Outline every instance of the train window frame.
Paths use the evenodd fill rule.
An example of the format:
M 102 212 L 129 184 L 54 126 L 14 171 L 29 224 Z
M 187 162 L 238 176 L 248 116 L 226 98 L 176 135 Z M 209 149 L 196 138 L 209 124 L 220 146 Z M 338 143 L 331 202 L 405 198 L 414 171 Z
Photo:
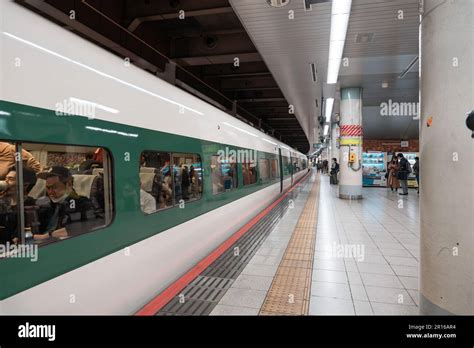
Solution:
M 116 216 L 116 209 L 117 205 L 116 201 L 115 182 L 115 160 L 112 152 L 107 146 L 91 144 L 79 144 L 47 142 L 36 141 L 17 139 L 0 139 L 0 142 L 4 142 L 9 143 L 15 146 L 16 152 L 24 150 L 24 145 L 58 146 L 69 147 L 75 147 L 93 149 L 101 149 L 104 153 L 103 172 L 108 174 L 103 176 L 104 180 L 104 225 L 97 226 L 84 232 L 71 234 L 66 237 L 51 237 L 35 241 L 31 235 L 30 242 L 26 242 L 26 233 L 24 224 L 25 220 L 24 200 L 23 187 L 21 187 L 23 180 L 23 163 L 19 164 L 21 161 L 15 161 L 15 168 L 17 177 L 18 203 L 20 208 L 23 212 L 23 215 L 18 210 L 18 222 L 20 229 L 20 240 L 19 244 L 24 245 L 32 245 L 41 248 L 67 240 L 69 240 L 106 229 L 114 224 Z M 8 258 L 8 255 L 0 255 L 0 260 L 4 258 Z
M 140 212 L 145 216 L 153 216 L 161 212 L 169 210 L 175 208 L 180 207 L 180 203 L 175 204 L 175 198 L 174 177 L 173 164 L 172 162 L 174 154 L 179 154 L 192 155 L 197 156 L 200 160 L 201 168 L 201 172 L 204 173 L 203 166 L 203 157 L 201 153 L 191 152 L 183 152 L 163 151 L 144 149 L 139 152 L 139 157 L 140 159 L 144 152 L 154 152 L 164 154 L 169 154 L 170 161 L 169 164 L 172 179 L 171 180 L 172 184 L 171 193 L 172 193 L 171 200 L 172 204 L 161 209 L 157 209 L 151 213 L 147 213 L 141 209 L 140 197 L 138 203 Z M 184 203 L 185 206 L 202 200 L 204 195 L 204 185 L 205 181 L 203 173 L 201 176 L 201 190 L 199 198 L 191 201 L 185 202 Z M 140 170 L 141 166 L 140 161 L 138 164 L 138 186 L 141 188 Z

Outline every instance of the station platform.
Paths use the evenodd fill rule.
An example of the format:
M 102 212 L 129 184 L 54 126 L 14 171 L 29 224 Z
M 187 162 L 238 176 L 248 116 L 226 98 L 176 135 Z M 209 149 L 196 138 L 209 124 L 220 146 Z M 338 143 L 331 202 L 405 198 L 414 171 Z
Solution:
M 337 197 L 337 186 L 330 185 L 328 176 L 313 171 L 288 193 L 262 212 L 250 225 L 246 225 L 223 246 L 168 288 L 139 311 L 138 315 L 418 315 L 418 306 L 419 214 L 417 193 L 413 190 L 406 196 L 401 196 L 385 188 L 363 188 L 363 200 L 344 200 Z

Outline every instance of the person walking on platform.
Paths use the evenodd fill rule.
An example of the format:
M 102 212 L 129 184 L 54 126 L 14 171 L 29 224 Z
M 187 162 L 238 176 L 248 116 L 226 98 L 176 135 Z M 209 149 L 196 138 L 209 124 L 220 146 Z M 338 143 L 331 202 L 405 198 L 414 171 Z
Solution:
M 325 160 L 323 162 L 323 173 L 328 174 L 329 170 L 328 169 L 328 162 L 329 161 Z
M 410 164 L 406 158 L 404 157 L 402 153 L 400 153 L 396 156 L 399 158 L 399 163 L 398 178 L 400 181 L 401 187 L 403 192 L 398 194 L 402 195 L 408 195 L 408 181 L 407 183 L 409 173 L 411 172 L 411 168 Z
M 413 165 L 413 169 L 416 179 L 418 188 L 417 193 L 419 193 L 420 184 L 419 179 L 420 167 L 419 160 L 419 156 L 415 157 L 415 164 Z
M 332 161 L 331 169 L 330 174 L 330 184 L 332 184 L 337 185 L 338 183 L 337 179 L 337 175 L 339 171 L 339 165 L 336 158 L 333 158 Z
M 395 188 L 396 193 L 397 192 L 400 185 L 398 178 L 398 176 L 399 164 L 396 156 L 394 155 L 388 166 L 388 185 L 390 188 L 392 192 Z

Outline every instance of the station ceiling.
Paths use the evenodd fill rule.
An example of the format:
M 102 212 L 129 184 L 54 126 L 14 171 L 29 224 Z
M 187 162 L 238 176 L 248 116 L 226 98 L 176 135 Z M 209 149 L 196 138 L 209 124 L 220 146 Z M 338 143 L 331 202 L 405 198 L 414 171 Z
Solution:
M 365 139 L 413 139 L 418 137 L 418 120 L 408 117 L 385 117 L 380 114 L 380 104 L 390 101 L 401 103 L 418 102 L 418 63 L 402 78 L 398 78 L 404 70 L 418 55 L 419 37 L 418 33 L 419 17 L 419 0 L 353 0 L 343 55 L 347 60 L 347 66 L 341 65 L 338 85 L 326 85 L 331 23 L 331 1 L 323 0 L 290 0 L 287 5 L 277 8 L 269 6 L 266 1 L 246 0 L 230 0 L 231 4 L 283 92 L 289 103 L 297 105 L 296 115 L 311 142 L 318 142 L 321 134 L 321 126 L 318 121 L 318 117 L 321 113 L 322 100 L 333 97 L 337 98 L 333 113 L 339 113 L 339 102 L 340 88 L 351 87 L 361 87 L 363 91 L 363 123 Z M 317 73 L 316 80 L 312 75 L 311 64 L 313 64 Z M 289 11 L 293 11 L 293 19 L 289 15 Z M 314 128 L 316 132 L 310 132 Z
M 171 82 L 300 150 L 305 153 L 316 143 L 321 142 L 324 107 L 324 99 L 335 97 L 334 115 L 339 112 L 340 89 L 347 87 L 363 87 L 363 123 L 365 139 L 413 139 L 418 137 L 418 119 L 411 117 L 383 117 L 380 112 L 381 104 L 391 101 L 401 103 L 418 103 L 419 73 L 417 63 L 402 77 L 399 76 L 418 55 L 419 43 L 419 0 L 353 0 L 343 57 L 350 63 L 341 67 L 337 85 L 326 85 L 331 19 L 331 0 L 297 0 L 281 1 L 285 6 L 272 8 L 266 0 L 17 0 L 66 28 L 123 57 L 130 57 L 132 63 L 162 78 L 169 79 L 171 70 Z M 75 20 L 70 19 L 70 10 L 75 10 Z M 294 105 L 294 113 L 290 112 L 289 105 Z M 234 66 L 236 57 L 239 61 L 239 67 Z M 293 18 L 289 17 L 289 10 L 293 11 Z
M 284 94 L 227 0 L 113 0 L 16 0 L 31 9 L 48 17 L 62 26 L 123 57 L 130 57 L 131 62 L 152 73 L 168 80 L 173 75 L 170 82 L 198 96 L 303 152 L 309 151 L 309 143 L 304 130 L 295 114 L 289 113 L 289 104 Z M 74 10 L 74 20 L 70 18 L 71 10 Z M 179 13 L 184 10 L 184 17 Z M 235 58 L 239 59 L 237 67 Z

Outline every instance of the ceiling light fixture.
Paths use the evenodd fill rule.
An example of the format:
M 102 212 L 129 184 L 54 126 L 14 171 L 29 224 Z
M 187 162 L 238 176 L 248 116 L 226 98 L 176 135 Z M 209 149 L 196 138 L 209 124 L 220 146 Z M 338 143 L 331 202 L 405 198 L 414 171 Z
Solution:
M 334 102 L 334 98 L 329 98 L 327 99 L 326 100 L 325 113 L 326 121 L 328 124 L 331 120 L 332 113 Z
M 324 136 L 326 136 L 328 134 L 329 126 L 330 125 L 325 125 L 324 130 Z
M 311 71 L 312 78 L 313 82 L 317 82 L 317 71 L 316 67 L 314 63 L 310 63 Z
M 331 12 L 331 24 L 330 39 L 329 56 L 328 67 L 327 84 L 333 84 L 337 83 L 344 47 L 348 26 L 352 0 L 333 0 Z

